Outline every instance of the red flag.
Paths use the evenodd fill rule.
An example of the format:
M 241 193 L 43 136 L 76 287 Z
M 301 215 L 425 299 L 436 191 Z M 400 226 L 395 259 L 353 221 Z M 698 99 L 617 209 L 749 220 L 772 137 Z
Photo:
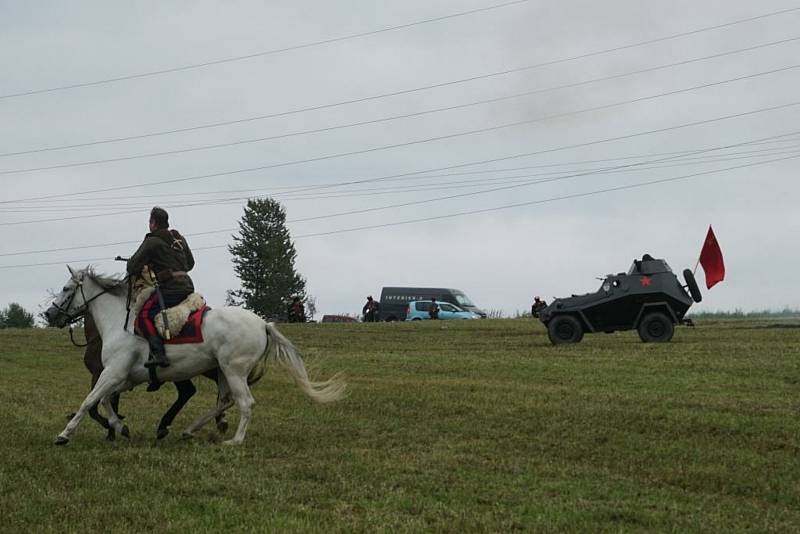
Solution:
M 724 280 L 725 274 L 725 268 L 721 249 L 711 226 L 709 226 L 708 232 L 703 246 L 701 252 L 699 261 L 705 271 L 707 289 L 711 289 L 717 283 Z

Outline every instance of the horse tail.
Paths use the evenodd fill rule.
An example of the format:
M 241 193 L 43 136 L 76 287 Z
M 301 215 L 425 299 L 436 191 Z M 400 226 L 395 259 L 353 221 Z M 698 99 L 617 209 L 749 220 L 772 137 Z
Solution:
M 321 403 L 333 402 L 345 396 L 346 384 L 338 373 L 328 380 L 320 382 L 310 381 L 299 350 L 278 330 L 272 322 L 266 322 L 266 328 L 268 342 L 263 356 L 248 377 L 248 383 L 253 383 L 262 377 L 265 371 L 266 359 L 271 355 L 276 363 L 285 368 L 304 393 L 314 400 Z

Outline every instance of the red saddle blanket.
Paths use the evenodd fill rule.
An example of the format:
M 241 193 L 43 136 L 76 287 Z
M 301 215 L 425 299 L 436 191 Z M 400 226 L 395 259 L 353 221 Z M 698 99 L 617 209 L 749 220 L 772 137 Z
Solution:
M 190 314 L 186 322 L 177 336 L 173 336 L 170 340 L 164 340 L 164 344 L 181 344 L 200 343 L 204 341 L 202 330 L 202 321 L 204 316 L 211 308 L 205 304 L 203 307 Z M 149 330 L 155 333 L 155 326 L 151 324 L 147 327 L 141 323 L 147 321 L 151 323 L 145 316 L 140 315 L 136 320 L 134 330 L 137 335 L 147 338 L 144 334 L 145 330 Z

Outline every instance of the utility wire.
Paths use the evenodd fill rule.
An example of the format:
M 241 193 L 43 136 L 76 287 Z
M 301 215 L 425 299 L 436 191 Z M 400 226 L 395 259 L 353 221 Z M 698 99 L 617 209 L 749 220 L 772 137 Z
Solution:
M 343 101 L 270 114 L 242 118 L 234 120 L 198 125 L 189 127 L 79 143 L 11 152 L 0 153 L 0 157 L 14 156 L 92 146 L 117 142 L 141 139 L 231 125 L 238 124 L 342 106 L 448 86 L 534 69 L 542 65 L 537 64 L 518 68 L 485 74 L 426 86 Z M 760 49 L 799 41 L 799 36 L 761 44 L 735 50 L 677 62 L 665 65 L 558 86 L 543 89 L 522 94 L 533 94 L 575 87 L 664 69 L 752 51 Z M 263 138 L 244 142 L 254 142 L 272 138 Z M 242 142 L 237 142 L 218 146 L 231 146 Z
M 507 187 L 494 188 L 476 192 L 427 199 L 399 204 L 369 208 L 325 215 L 289 220 L 288 223 L 305 222 L 309 221 L 364 213 L 433 202 L 468 196 L 472 196 L 530 185 L 534 185 L 596 174 L 605 174 L 619 172 L 625 170 L 636 170 L 635 168 L 673 160 L 679 160 L 686 157 L 721 151 L 789 136 L 796 135 L 800 132 L 792 132 L 790 133 L 720 146 L 701 149 L 674 154 L 654 160 L 624 164 L 616 166 L 577 172 L 564 176 L 549 178 L 543 180 L 529 181 Z M 0 254 L 0 256 L 10 256 L 104 247 L 139 243 L 139 241 L 124 241 L 119 242 L 31 251 L 7 253 Z M 237 227 L 190 234 L 186 237 L 192 237 L 237 231 Z M 796 150 L 788 153 L 796 154 Z M 767 154 L 771 156 L 775 154 Z
M 592 141 L 584 142 L 547 149 L 500 157 L 480 160 L 418 171 L 390 175 L 374 178 L 358 179 L 339 183 L 334 186 L 329 185 L 300 188 L 298 191 L 316 190 L 370 182 L 377 182 L 427 173 L 498 162 L 590 146 L 685 128 L 703 125 L 725 120 L 744 117 L 766 112 L 781 110 L 800 105 L 800 100 L 789 103 L 697 121 L 661 128 Z M 182 178 L 161 180 L 156 182 L 142 183 L 76 192 L 0 201 L 0 205 L 28 201 L 70 197 L 88 194 L 124 190 L 153 185 L 160 185 L 170 183 L 176 183 L 249 172 L 273 168 L 273 166 L 256 167 Z M 31 221 L 35 222 L 53 222 L 51 221 Z M 307 161 L 318 161 L 315 159 Z M 276 164 L 282 166 L 287 164 Z
M 740 165 L 685 175 L 590 191 L 537 200 L 453 213 L 381 224 L 360 226 L 351 228 L 312 233 L 294 236 L 294 239 L 328 236 L 338 234 L 418 223 L 498 211 L 584 197 L 645 187 L 695 178 L 735 170 L 800 158 L 799 154 L 760 162 Z M 108 257 L 77 260 L 0 266 L 0 269 L 25 268 L 54 265 L 60 265 L 66 263 L 78 263 L 100 261 L 107 261 Z M 229 244 L 194 248 L 193 251 L 198 251 L 227 248 Z
M 689 179 L 712 174 L 794 159 L 800 158 L 799 154 L 766 161 L 740 165 L 726 168 L 695 173 L 686 175 L 603 189 L 588 192 L 572 194 L 533 201 L 504 205 L 481 209 L 465 211 L 455 213 L 376 225 L 369 225 L 345 229 L 314 233 L 295 236 L 295 239 L 324 236 L 373 229 L 446 219 L 455 217 L 485 213 L 570 199 L 585 197 L 594 195 L 631 189 Z M 220 248 L 228 245 L 220 245 L 215 247 L 205 247 L 203 249 Z
M 488 127 L 428 138 L 336 154 L 279 163 L 261 167 L 258 169 L 270 169 L 339 158 L 416 145 L 426 143 L 456 138 L 505 129 L 571 116 L 627 105 L 708 88 L 792 70 L 799 68 L 800 64 L 796 64 L 775 69 L 667 92 L 584 109 L 550 115 Z M 0 175 L 20 174 L 40 171 L 96 165 L 114 162 L 125 161 L 142 157 L 150 157 L 150 155 L 140 155 L 115 158 L 24 169 L 0 171 Z M 182 151 L 161 152 L 153 155 L 162 155 Z
M 690 158 L 680 154 L 672 157 L 676 160 L 672 163 L 639 162 L 636 168 L 608 167 L 541 172 L 540 173 L 461 180 L 439 181 L 430 183 L 401 186 L 395 185 L 388 187 L 359 189 L 321 194 L 316 193 L 297 195 L 290 193 L 264 194 L 221 198 L 192 203 L 161 204 L 161 207 L 169 209 L 184 207 L 239 204 L 244 200 L 269 197 L 284 202 L 323 200 L 345 198 L 349 199 L 390 195 L 478 188 L 489 184 L 502 185 L 516 184 L 529 185 L 557 180 L 564 174 L 589 172 L 593 174 L 621 173 L 626 172 L 703 165 L 741 160 L 770 157 L 777 155 L 798 153 L 799 145 L 790 148 L 780 147 L 720 155 L 708 155 Z M 114 209 L 109 206 L 81 206 L 49 207 L 27 206 L 21 209 L 0 208 L 0 213 L 28 213 L 73 212 L 77 209 L 100 212 Z M 140 203 L 116 207 L 144 209 L 152 205 Z M 378 209 L 385 209 L 400 206 L 384 206 Z M 109 215 L 114 213 L 102 213 L 99 215 Z M 557 178 L 540 178 L 544 176 Z M 0 254 L 2 256 L 15 254 Z
M 99 85 L 128 80 L 202 68 L 220 64 L 240 61 L 296 50 L 314 47 L 398 30 L 420 25 L 441 21 L 525 3 L 530 0 L 516 0 L 509 2 L 418 21 L 371 31 L 353 34 L 297 45 L 274 49 L 255 53 L 169 68 L 85 82 L 0 95 L 0 99 L 6 99 Z M 781 14 L 781 11 L 749 19 L 753 20 Z M 792 10 L 783 10 L 787 12 Z
M 305 135 L 335 131 L 341 129 L 377 124 L 395 120 L 419 117 L 430 114 L 467 108 L 515 99 L 567 88 L 571 88 L 592 83 L 634 75 L 673 67 L 707 59 L 707 57 L 679 62 L 661 66 L 653 67 L 632 72 L 548 88 L 534 90 L 460 104 L 437 108 L 411 113 L 391 116 L 345 124 L 256 138 L 177 149 L 88 161 L 24 169 L 0 171 L 0 175 L 23 173 L 71 167 L 102 164 L 186 153 L 238 146 Z M 800 66 L 796 65 L 783 69 L 750 75 L 750 77 L 765 75 Z M 738 81 L 745 78 L 739 78 L 728 81 Z M 583 113 L 587 110 L 581 110 L 573 113 Z M 799 36 L 794 40 L 800 40 Z
M 166 195 L 171 198 L 184 197 L 193 197 L 222 194 L 250 194 L 246 198 L 258 194 L 285 198 L 290 195 L 303 195 L 303 199 L 316 194 L 298 191 L 310 186 L 275 186 L 266 188 L 234 189 L 188 192 L 174 192 L 155 194 L 54 199 L 38 201 L 45 206 L 19 206 L 24 208 L 54 207 L 56 203 L 63 205 L 62 209 L 96 208 L 98 201 L 114 201 L 153 198 L 163 199 Z M 660 156 L 688 154 L 690 150 L 622 156 L 617 157 L 522 166 L 518 167 L 486 169 L 438 174 L 423 174 L 402 178 L 406 181 L 436 178 L 448 178 L 457 176 L 491 174 L 501 172 L 509 172 L 611 162 Z M 793 139 L 787 138 L 748 143 L 748 146 L 755 146 L 773 144 L 795 143 L 798 139 Z M 746 152 L 731 153 L 727 155 L 757 154 L 781 150 L 785 147 L 775 146 Z M 310 184 L 311 186 L 329 188 L 339 186 L 341 182 Z M 350 192 L 373 191 L 386 190 L 381 188 L 346 190 L 340 193 L 344 195 Z M 85 206 L 65 203 L 86 202 L 95 201 L 94 206 Z M 569 171 L 551 171 L 556 173 L 571 172 Z M 705 159 L 710 156 L 702 156 L 696 159 Z M 0 207 L 0 210 L 7 211 L 11 209 Z M 488 178 L 487 181 L 501 178 Z M 140 207 L 148 204 L 135 204 Z M 325 198 L 313 196 L 312 199 Z M 132 204 L 124 207 L 134 207 Z M 437 181 L 431 184 L 442 183 Z

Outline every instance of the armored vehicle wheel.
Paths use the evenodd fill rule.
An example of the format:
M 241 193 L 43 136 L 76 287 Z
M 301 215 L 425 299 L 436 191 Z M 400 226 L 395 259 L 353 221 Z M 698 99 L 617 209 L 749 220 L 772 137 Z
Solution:
M 568 343 L 576 343 L 582 340 L 584 332 L 581 324 L 574 316 L 568 315 L 560 315 L 553 318 L 548 325 L 548 336 L 550 340 L 554 345 Z
M 693 273 L 690 269 L 686 269 L 683 271 L 683 275 L 692 298 L 696 303 L 702 302 L 702 295 Z
M 668 342 L 672 339 L 674 332 L 674 326 L 670 318 L 660 312 L 652 312 L 645 315 L 639 324 L 638 331 L 640 337 L 643 342 Z

